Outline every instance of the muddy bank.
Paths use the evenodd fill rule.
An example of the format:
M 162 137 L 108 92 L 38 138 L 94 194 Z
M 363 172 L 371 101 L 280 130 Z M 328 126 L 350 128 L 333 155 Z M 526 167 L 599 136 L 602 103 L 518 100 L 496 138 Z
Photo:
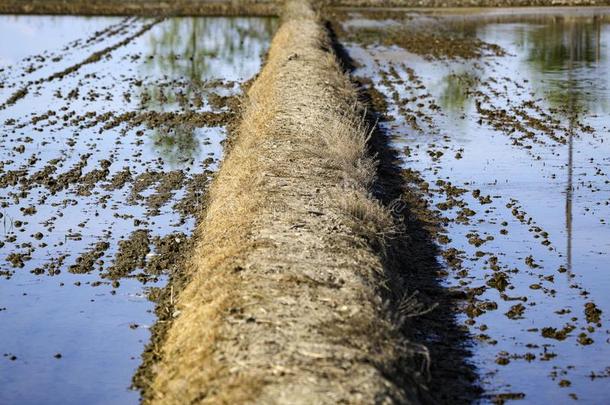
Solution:
M 17 0 L 8 0 L 0 3 L 0 14 L 40 14 L 51 15 L 55 14 L 68 15 L 78 15 L 147 16 L 275 16 L 278 12 L 277 2 L 272 0 L 242 0 L 238 1 L 206 0 L 201 1 L 193 0 L 184 0 L 165 2 L 146 0 L 119 1 L 115 0 L 108 1 L 98 0 L 90 1 L 78 0 L 74 1 L 52 0 L 35 0 L 31 1 Z
M 588 6 L 605 5 L 610 4 L 607 0 L 326 0 L 325 3 L 335 7 L 373 7 L 386 8 L 399 7 L 422 8 L 450 8 L 454 7 L 458 8 L 471 7 L 513 7 L 558 6 Z
M 5 0 L 0 3 L 0 14 L 80 15 L 141 16 L 278 16 L 281 10 L 282 0 L 183 0 L 168 2 L 163 2 L 148 0 L 110 1 L 96 0 L 92 1 L 74 0 L 67 1 L 61 0 Z M 390 0 L 319 0 L 314 2 L 319 6 L 331 8 L 377 8 L 381 9 L 396 8 L 430 8 L 507 7 L 580 6 L 597 6 L 610 4 L 609 0 Z
M 431 312 L 438 306 L 417 289 L 423 286 L 434 292 L 434 285 L 421 280 L 431 280 L 428 256 L 399 256 L 415 223 L 405 228 L 403 209 L 389 209 L 399 185 L 387 178 L 392 167 L 386 155 L 377 160 L 372 157 L 384 150 L 383 142 L 373 140 L 366 110 L 357 90 L 337 58 L 329 35 L 306 2 L 288 1 L 283 14 L 283 23 L 273 41 L 266 65 L 249 90 L 227 154 L 209 192 L 207 206 L 197 230 L 195 248 L 170 298 L 159 305 L 167 314 L 159 326 L 162 337 L 150 348 L 148 361 L 138 381 L 147 403 L 222 402 L 384 402 L 415 403 L 431 396 L 427 386 L 430 376 L 430 351 L 404 331 L 415 327 L 412 320 Z M 422 272 L 418 281 L 413 261 L 420 262 Z M 437 320 L 447 332 L 451 319 Z M 384 172 L 384 182 L 378 178 L 378 169 Z M 468 371 L 458 377 L 467 379 Z

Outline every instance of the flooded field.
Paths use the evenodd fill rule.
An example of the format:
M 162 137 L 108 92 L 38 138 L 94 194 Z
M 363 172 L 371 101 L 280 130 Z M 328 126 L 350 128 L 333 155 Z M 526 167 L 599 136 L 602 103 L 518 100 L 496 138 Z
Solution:
M 446 286 L 464 291 L 460 319 L 473 337 L 472 356 L 484 390 L 483 402 L 525 399 L 528 403 L 563 402 L 579 399 L 589 403 L 606 403 L 610 373 L 610 256 L 610 9 L 576 9 L 566 10 L 498 10 L 469 14 L 362 11 L 346 12 L 336 28 L 355 64 L 357 77 L 370 78 L 380 94 L 376 108 L 387 116 L 382 125 L 393 138 L 394 145 L 401 151 L 405 175 L 437 219 L 430 227 L 441 247 L 446 272 L 440 274 Z
M 470 337 L 468 348 L 483 391 L 481 403 L 502 403 L 509 400 L 605 403 L 610 381 L 610 98 L 610 8 L 455 10 L 451 11 L 366 10 L 333 12 L 334 28 L 355 66 L 354 75 L 369 86 L 381 129 L 391 137 L 410 189 L 408 199 L 423 203 L 411 212 L 440 247 L 438 276 L 452 297 L 458 297 L 458 323 Z M 236 115 L 245 86 L 259 70 L 278 20 L 261 18 L 113 18 L 0 16 L 0 53 L 0 324 L 0 403 L 137 403 L 140 393 L 130 388 L 156 319 L 155 304 L 169 289 L 161 290 L 192 246 L 192 233 L 210 181 L 222 157 L 227 128 Z M 162 320 L 176 316 L 172 309 L 160 306 Z M 246 328 L 258 324 L 249 316 Z
M 255 75 L 278 22 L 270 18 L 178 18 L 162 19 L 0 16 L 0 35 L 4 38 L 0 53 L 0 341 L 0 403 L 137 403 L 139 394 L 129 388 L 154 322 L 154 294 L 161 287 L 190 243 L 190 236 L 208 184 L 221 156 L 226 127 L 234 115 L 244 83 Z

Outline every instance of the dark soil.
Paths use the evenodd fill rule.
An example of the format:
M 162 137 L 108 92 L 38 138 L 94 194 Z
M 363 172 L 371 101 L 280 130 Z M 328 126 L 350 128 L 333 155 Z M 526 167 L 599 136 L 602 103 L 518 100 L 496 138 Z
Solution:
M 398 46 L 412 53 L 420 55 L 428 59 L 456 58 L 467 59 L 476 59 L 488 55 L 502 56 L 506 52 L 498 46 L 482 41 L 474 36 L 451 29 L 451 21 L 435 18 L 430 18 L 422 23 L 422 19 L 399 11 L 381 11 L 368 9 L 358 12 L 365 19 L 380 20 L 385 26 L 371 28 L 364 26 L 348 26 L 344 24 L 350 20 L 350 13 L 338 11 L 333 12 L 333 29 L 337 31 L 345 41 L 368 45 Z

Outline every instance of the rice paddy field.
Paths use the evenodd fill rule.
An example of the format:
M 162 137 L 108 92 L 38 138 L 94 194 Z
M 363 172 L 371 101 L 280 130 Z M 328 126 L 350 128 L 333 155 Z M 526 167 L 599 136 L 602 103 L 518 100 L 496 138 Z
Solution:
M 503 403 L 507 401 L 603 404 L 610 390 L 610 7 L 448 9 L 342 8 L 321 12 L 347 75 L 369 95 L 370 130 L 383 138 L 392 152 L 395 178 L 405 185 L 405 193 L 382 203 L 396 218 L 407 207 L 409 217 L 436 247 L 432 259 L 414 253 L 403 258 L 405 268 L 424 268 L 450 299 L 445 309 L 460 339 L 426 326 L 439 298 L 428 293 L 426 309 L 416 306 L 421 332 L 408 337 L 425 347 L 427 391 L 442 386 L 453 365 L 443 365 L 443 348 L 458 348 L 471 380 L 460 382 L 470 394 L 421 402 Z M 230 147 L 250 87 L 260 72 L 281 19 L 274 17 L 180 17 L 0 15 L 0 384 L 0 404 L 131 404 L 141 402 L 142 355 L 150 354 L 151 329 L 180 315 L 173 306 L 177 292 L 168 280 L 179 275 L 196 244 L 193 235 L 206 209 L 207 195 Z M 292 374 L 279 355 L 271 361 L 277 375 Z M 288 258 L 303 261 L 297 237 Z M 323 281 L 340 290 L 340 282 L 331 277 Z M 324 217 L 324 208 L 307 211 L 315 217 Z M 306 227 L 293 217 L 290 229 Z M 341 227 L 324 224 L 324 232 L 334 232 Z M 277 242 L 273 235 L 265 235 L 264 243 Z M 303 57 L 296 51 L 284 63 Z M 244 316 L 244 323 L 256 323 L 256 318 Z M 365 222 L 368 213 L 353 215 Z
M 344 32 L 347 50 L 357 66 L 355 74 L 372 80 L 383 98 L 386 118 L 382 125 L 401 154 L 402 164 L 412 182 L 441 223 L 434 231 L 441 253 L 443 285 L 466 291 L 469 297 L 459 305 L 460 318 L 472 337 L 472 358 L 488 398 L 524 399 L 531 403 L 579 399 L 587 403 L 603 403 L 608 392 L 610 333 L 607 325 L 609 276 L 607 267 L 610 248 L 610 152 L 608 141 L 610 130 L 610 79 L 609 50 L 610 30 L 608 10 L 503 10 L 470 12 L 398 13 L 351 12 L 343 19 L 339 30 Z M 436 41 L 450 43 L 445 47 L 429 46 Z
M 27 94 L 2 106 L 0 198 L 2 230 L 0 299 L 2 360 L 0 368 L 0 403 L 137 403 L 139 393 L 129 388 L 154 321 L 154 291 L 164 285 L 178 258 L 186 250 L 210 177 L 221 159 L 226 126 L 239 102 L 242 84 L 256 74 L 277 22 L 270 18 L 170 18 L 163 21 L 143 18 L 93 17 L 0 16 L 3 41 L 0 59 L 2 101 L 23 90 Z

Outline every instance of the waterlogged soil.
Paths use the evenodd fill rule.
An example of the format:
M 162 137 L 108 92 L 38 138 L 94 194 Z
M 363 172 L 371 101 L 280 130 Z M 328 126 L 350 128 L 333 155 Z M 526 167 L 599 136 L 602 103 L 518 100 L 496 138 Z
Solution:
M 557 12 L 533 9 L 450 13 L 355 11 L 341 14 L 335 28 L 357 66 L 355 73 L 374 86 L 373 101 L 386 120 L 379 125 L 392 137 L 394 146 L 401 151 L 405 179 L 412 185 L 405 198 L 422 202 L 414 212 L 435 236 L 442 253 L 437 259 L 445 266 L 438 276 L 448 288 L 462 292 L 457 316 L 471 336 L 471 361 L 476 367 L 484 393 L 480 401 L 500 403 L 510 400 L 525 400 L 531 403 L 581 401 L 589 403 L 606 403 L 610 373 L 610 273 L 608 266 L 610 249 L 610 50 L 610 9 L 599 8 L 586 11 L 578 8 Z M 407 35 L 419 29 L 419 37 Z
M 206 189 L 220 158 L 227 128 L 239 107 L 243 85 L 258 71 L 277 22 L 269 18 L 176 18 L 164 19 L 0 16 L 0 30 L 4 39 L 0 57 L 0 324 L 0 403 L 137 403 L 139 394 L 129 388 L 154 320 L 154 299 L 191 245 L 190 236 L 205 197 Z

